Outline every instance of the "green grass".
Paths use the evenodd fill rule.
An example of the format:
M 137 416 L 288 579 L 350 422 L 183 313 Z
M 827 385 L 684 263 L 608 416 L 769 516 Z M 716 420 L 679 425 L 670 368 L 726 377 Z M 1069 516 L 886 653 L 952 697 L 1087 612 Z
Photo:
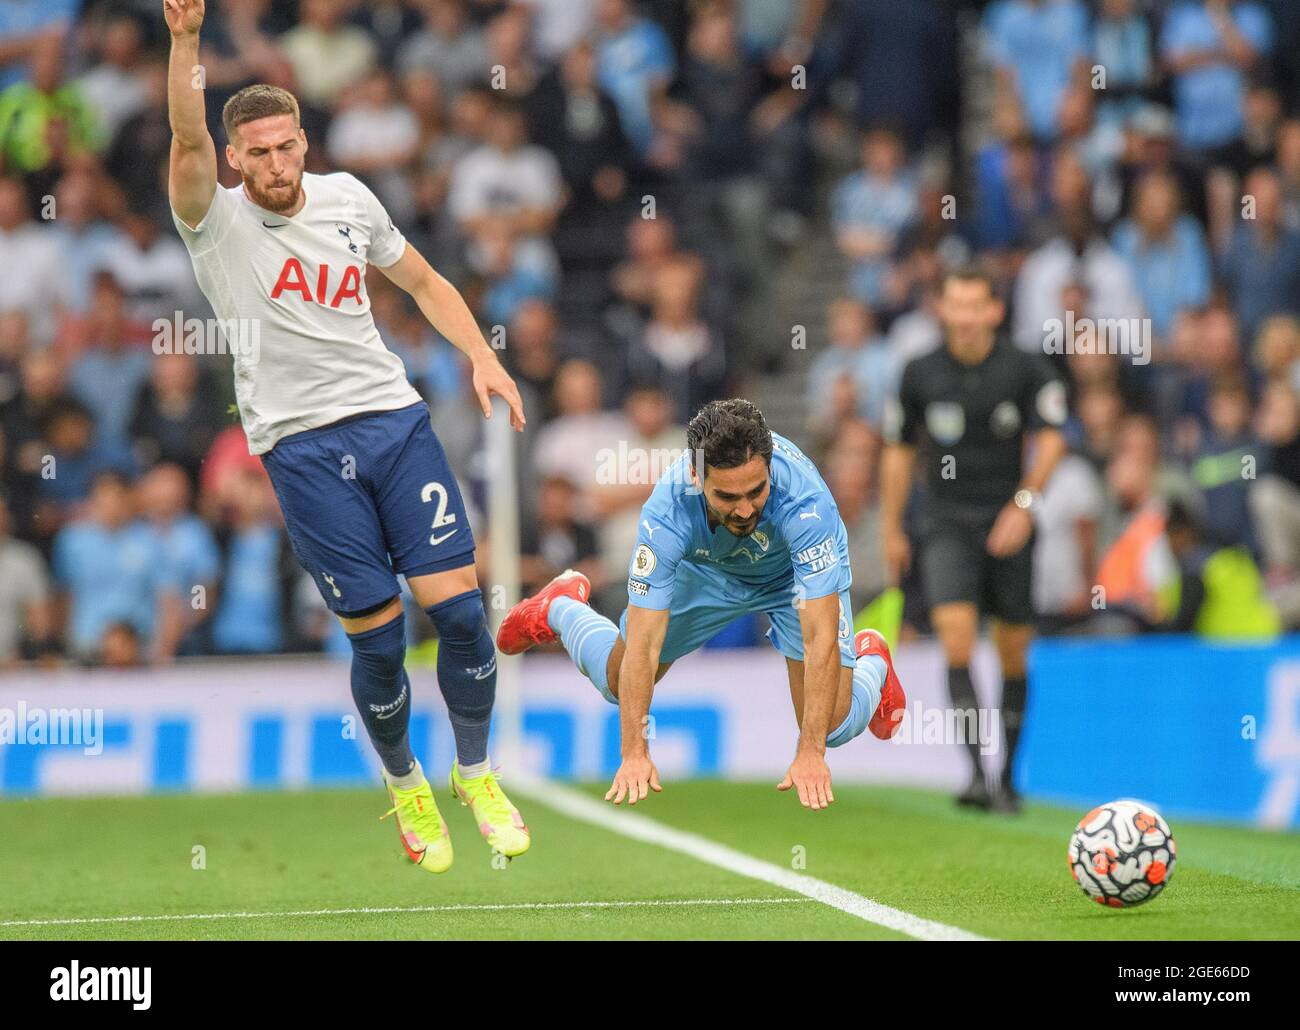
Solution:
M 905 939 L 891 931 L 724 869 L 555 814 L 533 799 L 516 796 L 533 830 L 533 849 L 498 869 L 463 808 L 444 805 L 458 851 L 455 867 L 439 878 L 415 869 L 404 859 L 391 824 L 377 821 L 385 799 L 379 790 L 0 802 L 0 922 L 170 914 L 273 913 L 235 918 L 0 927 L 0 938 L 36 939 L 353 938 L 784 938 Z M 673 783 L 636 811 L 787 868 L 801 855 L 806 873 L 902 910 L 994 938 L 1300 938 L 1300 836 L 1173 821 L 1180 859 L 1168 890 L 1147 907 L 1114 912 L 1090 903 L 1069 878 L 1064 851 L 1077 812 L 1033 804 L 1019 820 L 957 811 L 948 797 L 914 789 L 837 787 L 837 802 L 829 812 L 809 813 L 767 784 Z M 286 915 L 305 910 L 445 906 L 438 911 Z M 576 907 L 450 910 L 450 906 L 533 905 L 541 903 Z M 597 908 L 591 902 L 670 901 L 672 905 Z M 194 846 L 205 848 L 206 869 L 192 869 Z

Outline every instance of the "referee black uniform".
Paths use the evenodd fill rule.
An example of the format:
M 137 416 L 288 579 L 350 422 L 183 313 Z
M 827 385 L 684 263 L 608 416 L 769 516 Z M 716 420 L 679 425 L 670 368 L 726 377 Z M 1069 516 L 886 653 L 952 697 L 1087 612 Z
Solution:
M 1060 429 L 1067 415 L 1065 386 L 1047 359 L 1021 350 L 1001 333 L 978 364 L 963 363 L 945 346 L 911 361 L 903 371 L 897 403 L 885 427 L 888 441 L 916 447 L 923 496 L 917 526 L 918 570 L 927 609 L 955 602 L 971 602 L 981 614 L 1015 625 L 1032 624 L 1032 539 L 1016 553 L 998 558 L 987 551 L 987 538 L 1000 512 L 1016 494 L 1022 481 L 1026 435 L 1044 428 Z M 1009 776 L 1025 703 L 1025 676 L 1004 677 L 1002 712 L 1007 741 L 1003 783 L 1010 792 Z M 948 681 L 954 706 L 967 711 L 978 708 L 969 668 L 949 668 Z M 966 740 L 976 774 L 971 791 L 983 791 L 979 740 Z

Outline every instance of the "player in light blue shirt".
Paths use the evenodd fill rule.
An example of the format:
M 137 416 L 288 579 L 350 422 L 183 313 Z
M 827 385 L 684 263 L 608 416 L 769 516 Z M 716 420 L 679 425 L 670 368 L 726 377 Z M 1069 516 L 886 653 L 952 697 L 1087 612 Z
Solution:
M 588 606 L 590 583 L 579 573 L 567 571 L 536 595 L 517 604 L 502 622 L 497 639 L 500 650 L 510 655 L 558 638 L 582 672 L 621 713 L 623 762 L 606 800 L 637 802 L 661 787 L 642 731 L 656 683 L 678 658 L 696 649 L 740 615 L 762 612 L 770 619 L 769 639 L 786 658 L 800 735 L 796 756 L 779 789 L 796 788 L 804 806 L 819 810 L 833 800 L 824 749 L 847 743 L 869 725 L 877 737 L 892 737 L 905 702 L 883 640 L 872 630 L 853 637 L 847 533 L 832 496 L 813 463 L 788 440 L 770 431 L 760 411 L 749 401 L 737 399 L 707 403 L 688 425 L 686 452 L 665 473 L 642 509 L 639 534 L 629 567 L 629 605 L 617 626 Z

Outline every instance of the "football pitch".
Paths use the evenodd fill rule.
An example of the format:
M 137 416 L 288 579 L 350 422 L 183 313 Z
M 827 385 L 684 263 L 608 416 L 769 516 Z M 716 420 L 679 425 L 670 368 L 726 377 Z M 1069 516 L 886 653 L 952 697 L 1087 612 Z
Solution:
M 665 791 L 629 812 L 598 801 L 605 785 L 571 788 L 506 781 L 532 828 L 533 848 L 515 861 L 494 860 L 464 809 L 438 796 L 456 847 L 456 865 L 440 877 L 415 869 L 402 855 L 381 789 L 135 798 L 14 800 L 0 803 L 0 938 L 7 939 L 911 939 L 919 938 L 1180 939 L 1300 939 L 1300 836 L 1172 820 L 1179 861 L 1168 889 L 1148 906 L 1113 911 L 1090 902 L 1069 878 L 1065 845 L 1081 812 L 1031 803 L 1019 819 L 957 810 L 948 796 L 916 789 L 838 786 L 831 811 L 811 814 L 767 783 L 666 782 Z

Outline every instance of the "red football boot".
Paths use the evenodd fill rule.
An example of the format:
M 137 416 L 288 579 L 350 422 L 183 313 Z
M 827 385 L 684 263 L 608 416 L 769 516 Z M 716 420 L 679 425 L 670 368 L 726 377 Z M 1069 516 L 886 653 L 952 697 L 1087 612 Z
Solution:
M 906 696 L 894 668 L 890 651 L 883 637 L 876 630 L 864 629 L 855 635 L 855 650 L 858 657 L 866 655 L 877 655 L 883 658 L 888 671 L 882 688 L 880 703 L 868 725 L 871 732 L 878 738 L 884 740 L 890 739 L 899 730 L 906 705 Z
M 558 635 L 548 626 L 547 615 L 551 602 L 558 597 L 568 597 L 583 603 L 589 602 L 591 590 L 589 579 L 583 574 L 571 569 L 567 569 L 552 580 L 536 594 L 519 602 L 507 613 L 498 630 L 496 641 L 499 652 L 510 655 L 522 653 L 535 645 L 555 641 Z

